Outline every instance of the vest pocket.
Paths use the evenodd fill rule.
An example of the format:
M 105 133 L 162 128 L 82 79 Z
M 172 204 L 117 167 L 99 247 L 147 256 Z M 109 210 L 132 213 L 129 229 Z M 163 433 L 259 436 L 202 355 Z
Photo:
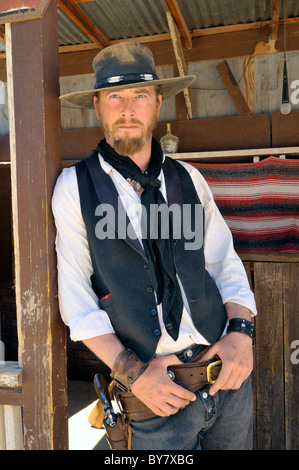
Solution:
M 102 285 L 100 288 L 96 280 L 94 274 L 90 277 L 91 284 L 94 291 L 98 298 L 98 301 L 101 308 L 104 309 L 108 307 L 112 304 L 111 294 L 106 286 Z
M 100 307 L 103 309 L 106 309 L 107 307 L 111 306 L 112 302 L 112 299 L 111 294 L 107 294 L 107 295 L 100 299 L 99 300 Z

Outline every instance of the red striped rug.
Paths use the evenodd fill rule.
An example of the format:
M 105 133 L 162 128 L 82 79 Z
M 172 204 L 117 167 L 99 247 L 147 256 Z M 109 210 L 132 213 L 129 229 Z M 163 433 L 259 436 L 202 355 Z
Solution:
M 199 170 L 209 184 L 218 207 L 231 230 L 233 235 L 235 248 L 239 251 L 270 251 L 295 253 L 299 252 L 299 160 L 285 159 L 270 157 L 256 163 L 226 164 L 205 164 L 194 162 L 188 162 Z

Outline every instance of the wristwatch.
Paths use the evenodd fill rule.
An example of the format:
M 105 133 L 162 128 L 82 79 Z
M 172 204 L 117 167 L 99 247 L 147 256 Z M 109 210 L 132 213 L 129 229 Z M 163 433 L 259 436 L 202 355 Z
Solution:
M 232 332 L 239 332 L 245 334 L 250 337 L 253 341 L 253 345 L 254 347 L 255 339 L 255 325 L 251 322 L 245 319 L 239 318 L 234 318 L 230 320 L 229 319 L 229 324 L 227 329 L 227 333 Z

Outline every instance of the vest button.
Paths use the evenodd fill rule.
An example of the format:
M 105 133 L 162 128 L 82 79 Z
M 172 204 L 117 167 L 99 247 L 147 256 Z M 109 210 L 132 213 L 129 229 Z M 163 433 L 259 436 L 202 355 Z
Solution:
M 143 269 L 148 269 L 148 267 L 149 267 L 147 263 L 145 263 L 143 267 L 145 268 Z
M 159 329 L 155 329 L 154 331 L 154 335 L 157 336 L 159 336 L 161 333 Z
M 153 292 L 153 288 L 149 286 L 148 288 L 147 286 L 147 291 L 148 293 L 152 293 Z
M 157 315 L 157 310 L 154 308 L 150 310 L 150 314 L 154 316 Z

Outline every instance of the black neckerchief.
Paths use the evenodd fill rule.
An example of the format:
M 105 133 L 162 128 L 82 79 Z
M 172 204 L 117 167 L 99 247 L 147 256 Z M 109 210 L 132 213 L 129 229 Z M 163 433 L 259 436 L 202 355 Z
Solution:
M 153 137 L 152 142 L 152 149 L 150 162 L 146 173 L 142 172 L 138 166 L 128 157 L 120 155 L 107 143 L 105 139 L 98 144 L 97 150 L 105 160 L 125 178 L 138 182 L 144 189 L 141 195 L 141 202 L 144 207 L 147 219 L 146 228 L 146 234 L 143 234 L 143 243 L 146 254 L 154 281 L 154 287 L 157 297 L 158 304 L 162 303 L 163 313 L 163 320 L 167 331 L 174 340 L 178 339 L 179 327 L 182 315 L 183 303 L 180 288 L 178 284 L 174 262 L 173 244 L 171 220 L 169 216 L 167 221 L 163 217 L 163 224 L 169 222 L 169 237 L 162 236 L 161 217 L 150 217 L 154 213 L 150 209 L 153 204 L 156 210 L 161 203 L 167 205 L 160 190 L 160 181 L 158 178 L 162 169 L 163 157 L 163 152 L 158 142 Z M 153 227 L 153 221 L 158 221 L 158 227 Z

